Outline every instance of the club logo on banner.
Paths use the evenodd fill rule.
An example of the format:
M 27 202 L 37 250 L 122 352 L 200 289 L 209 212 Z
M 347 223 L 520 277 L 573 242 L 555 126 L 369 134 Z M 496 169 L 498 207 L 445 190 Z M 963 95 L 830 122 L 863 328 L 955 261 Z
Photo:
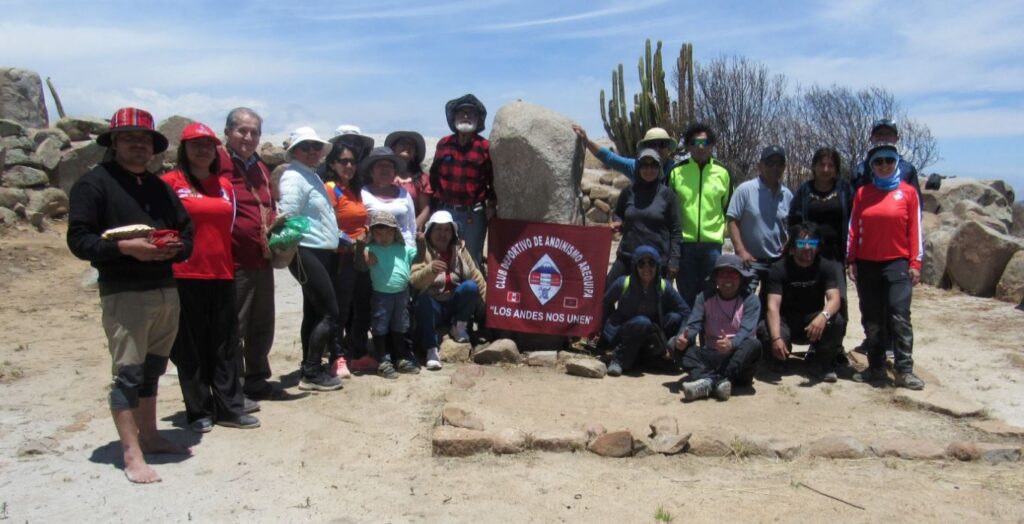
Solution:
M 579 336 L 590 336 L 600 330 L 602 300 L 611 242 L 611 229 L 604 227 L 591 227 L 538 223 L 496 219 L 491 221 L 488 233 L 488 272 L 487 321 L 489 327 L 531 333 Z

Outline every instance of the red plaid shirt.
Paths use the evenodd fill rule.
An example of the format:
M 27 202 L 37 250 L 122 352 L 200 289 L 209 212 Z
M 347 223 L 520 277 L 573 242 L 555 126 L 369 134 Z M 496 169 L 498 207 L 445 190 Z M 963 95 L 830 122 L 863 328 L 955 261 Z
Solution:
M 438 143 L 430 170 L 430 181 L 436 199 L 445 204 L 470 206 L 495 199 L 493 184 L 493 171 L 489 151 L 489 141 L 477 135 L 463 147 L 459 145 L 457 135 L 453 134 L 444 138 Z

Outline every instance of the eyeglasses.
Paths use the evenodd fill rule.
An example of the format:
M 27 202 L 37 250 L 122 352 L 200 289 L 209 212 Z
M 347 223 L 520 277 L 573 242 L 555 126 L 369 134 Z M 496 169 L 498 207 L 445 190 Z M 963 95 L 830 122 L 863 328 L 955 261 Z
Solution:
M 638 268 L 643 268 L 648 267 L 652 268 L 656 267 L 656 263 L 652 260 L 648 259 L 644 259 L 636 263 Z
M 322 143 L 310 141 L 305 141 L 295 146 L 295 150 L 296 149 L 306 152 L 314 151 L 317 152 L 321 151 L 323 147 Z
M 795 245 L 797 249 L 814 249 L 818 248 L 820 241 L 817 239 L 795 239 Z
M 879 166 L 884 164 L 891 165 L 896 163 L 896 159 L 891 157 L 879 157 L 881 158 L 876 158 L 871 161 L 871 164 L 875 166 Z
M 709 139 L 705 138 L 699 139 L 694 139 L 690 141 L 689 145 L 695 147 L 709 147 L 710 143 Z
M 337 160 L 336 161 L 336 162 L 343 166 L 352 166 L 356 164 L 356 161 L 353 159 L 345 158 L 341 158 Z

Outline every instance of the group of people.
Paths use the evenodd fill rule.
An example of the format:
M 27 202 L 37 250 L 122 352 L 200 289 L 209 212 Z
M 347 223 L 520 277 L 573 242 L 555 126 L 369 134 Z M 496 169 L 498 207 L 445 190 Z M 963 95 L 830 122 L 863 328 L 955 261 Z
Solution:
M 728 169 L 711 156 L 716 134 L 700 122 L 686 128 L 679 146 L 686 156 L 677 159 L 668 132 L 652 127 L 638 145 L 637 158 L 626 158 L 589 140 L 582 127 L 573 128 L 591 152 L 606 165 L 627 175 L 633 183 L 620 194 L 611 225 L 623 234 L 608 276 L 600 341 L 612 350 L 607 373 L 615 377 L 639 364 L 680 366 L 689 375 L 682 385 L 685 401 L 713 396 L 723 400 L 730 398 L 733 386 L 749 386 L 760 361 L 777 370 L 783 369 L 795 343 L 809 345 L 805 358 L 821 381 L 836 382 L 839 367 L 849 363 L 842 344 L 847 331 L 847 275 L 856 282 L 865 339 L 858 349 L 868 355 L 869 368 L 851 376 L 857 382 L 884 382 L 887 351 L 894 355 L 895 385 L 920 390 L 925 383 L 913 373 L 913 334 L 910 316 L 912 287 L 919 282 L 923 253 L 922 209 L 916 169 L 899 155 L 897 124 L 885 118 L 873 124 L 868 152 L 847 183 L 839 174 L 843 162 L 835 148 L 821 147 L 811 157 L 811 175 L 794 193 L 781 182 L 787 163 L 786 151 L 776 144 L 763 149 L 757 166 L 758 176 L 733 188 Z M 721 253 L 727 233 L 736 254 Z
M 274 267 L 287 267 L 302 289 L 300 390 L 336 391 L 354 371 L 390 378 L 443 366 L 437 350 L 445 333 L 458 342 L 470 342 L 480 322 L 487 285 L 480 268 L 487 225 L 497 209 L 488 142 L 482 135 L 487 110 L 473 94 L 450 100 L 444 110 L 452 134 L 440 140 L 428 170 L 422 170 L 427 146 L 419 132 L 395 131 L 378 147 L 353 125 L 340 126 L 327 141 L 307 126 L 293 130 L 287 145 L 287 166 L 276 182 L 257 153 L 264 121 L 253 109 L 239 107 L 228 113 L 222 138 L 204 123 L 191 123 L 180 134 L 175 169 L 157 178 L 146 169 L 155 155 L 168 149 L 168 138 L 155 129 L 151 114 L 136 108 L 120 108 L 96 143 L 110 149 L 106 159 L 76 182 L 71 191 L 67 240 L 72 253 L 96 266 L 104 327 L 112 359 L 111 411 L 123 448 L 126 477 L 137 483 L 160 481 L 143 457 L 144 452 L 189 453 L 156 433 L 157 384 L 170 359 L 176 365 L 189 428 L 203 434 L 215 427 L 259 428 L 258 402 L 284 394 L 270 383 L 269 353 L 275 336 Z M 845 266 L 858 285 L 870 367 L 853 380 L 883 381 L 886 350 L 894 351 L 898 385 L 918 389 L 925 385 L 913 374 L 910 294 L 921 270 L 920 201 L 914 169 L 898 155 L 896 123 L 883 119 L 872 133 L 872 147 L 850 186 L 837 175 L 842 162 L 836 150 L 822 147 L 812 158 L 812 177 L 794 195 L 781 182 L 787 155 L 780 146 L 764 148 L 757 177 L 734 188 L 728 169 L 711 155 L 717 136 L 707 125 L 694 124 L 683 133 L 681 159 L 668 132 L 649 129 L 634 160 L 596 146 L 579 126 L 573 128 L 596 157 L 631 178 L 615 206 L 613 225 L 623 235 L 608 275 L 601 339 L 613 349 L 608 374 L 615 376 L 646 362 L 681 366 L 689 375 L 682 388 L 687 401 L 712 395 L 727 400 L 734 386 L 750 384 L 759 360 L 785 361 L 794 344 L 807 343 L 824 381 L 836 380 L 846 322 Z M 297 217 L 305 221 L 297 246 L 282 249 L 268 240 L 280 226 Z M 737 253 L 721 253 L 726 233 Z

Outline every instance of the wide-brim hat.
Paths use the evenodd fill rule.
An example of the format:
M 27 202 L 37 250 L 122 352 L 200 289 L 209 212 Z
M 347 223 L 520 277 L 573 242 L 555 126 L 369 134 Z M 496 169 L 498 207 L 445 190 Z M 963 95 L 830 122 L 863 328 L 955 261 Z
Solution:
M 358 159 L 363 158 L 374 147 L 375 143 L 373 138 L 362 134 L 360 129 L 356 126 L 348 124 L 344 124 L 337 127 L 333 136 L 329 141 L 333 144 L 341 144 L 355 151 Z
M 393 214 L 389 212 L 378 210 L 370 213 L 368 219 L 368 227 L 372 228 L 376 226 L 385 226 L 400 230 L 397 220 Z
M 727 253 L 719 256 L 714 266 L 713 273 L 724 268 L 732 269 L 738 272 L 742 278 L 749 278 L 753 276 L 753 274 L 744 264 L 742 258 L 737 255 Z
M 394 150 L 394 145 L 402 139 L 409 139 L 414 142 L 416 150 L 414 157 L 414 163 L 418 165 L 422 163 L 426 153 L 426 149 L 424 137 L 420 133 L 412 131 L 396 131 L 391 133 L 385 138 L 384 145 Z
M 367 156 L 360 162 L 360 174 L 364 176 L 364 180 L 369 180 L 370 172 L 373 164 L 379 161 L 390 161 L 395 165 L 396 173 L 402 173 L 406 171 L 406 166 L 407 162 L 401 157 L 394 153 L 390 146 L 374 147 Z
M 439 210 L 432 214 L 425 225 L 424 232 L 424 236 L 429 240 L 430 231 L 433 226 L 437 224 L 451 224 L 453 228 L 453 236 L 452 243 L 457 242 L 459 237 L 459 230 L 458 225 L 449 211 L 445 210 Z
M 455 115 L 458 109 L 462 107 L 472 107 L 478 114 L 478 119 L 476 131 L 478 133 L 484 130 L 487 113 L 486 109 L 482 103 L 473 94 L 467 94 L 452 100 L 446 102 L 445 111 L 448 124 L 452 132 L 457 132 L 455 125 Z
M 163 152 L 167 149 L 169 142 L 165 136 L 155 129 L 154 121 L 152 116 L 148 111 L 130 107 L 126 107 L 117 110 L 111 119 L 109 129 L 97 137 L 96 141 L 98 145 L 105 147 L 111 147 L 113 134 L 118 132 L 139 131 L 149 132 L 153 139 L 153 150 L 154 154 Z
M 221 146 L 222 142 L 214 131 L 205 124 L 198 122 L 193 122 L 184 128 L 180 136 L 180 142 L 183 142 L 200 138 L 207 138 L 212 139 L 217 146 Z
M 657 142 L 665 142 L 669 144 L 669 148 L 676 144 L 675 142 L 664 128 L 654 127 L 648 130 L 643 137 L 637 144 L 640 149 L 647 147 L 653 147 L 650 143 Z
M 323 145 L 322 153 L 325 155 L 330 152 L 333 146 L 330 142 L 323 140 L 312 127 L 305 126 L 297 128 L 290 133 L 288 147 L 286 152 L 289 160 L 291 159 L 291 152 L 299 143 L 310 141 L 319 143 Z

